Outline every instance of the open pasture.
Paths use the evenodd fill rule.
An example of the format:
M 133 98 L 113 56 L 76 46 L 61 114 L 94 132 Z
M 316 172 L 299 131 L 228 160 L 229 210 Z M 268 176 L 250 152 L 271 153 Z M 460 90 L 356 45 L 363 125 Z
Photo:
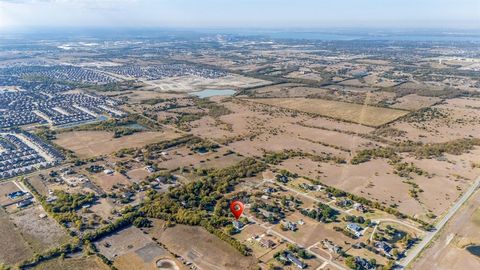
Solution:
M 250 101 L 283 108 L 292 110 L 296 110 L 308 113 L 318 114 L 324 116 L 345 121 L 358 123 L 369 126 L 379 126 L 394 121 L 394 120 L 407 114 L 407 111 L 363 105 L 329 100 L 298 98 L 273 98 L 269 99 L 250 99 Z
M 81 158 L 87 158 L 109 154 L 124 148 L 130 148 L 141 147 L 148 144 L 173 139 L 178 137 L 180 135 L 171 130 L 166 130 L 159 132 L 141 132 L 118 138 L 113 138 L 113 134 L 111 132 L 97 131 L 80 131 L 68 132 L 60 134 L 54 142 L 67 149 L 72 151 Z

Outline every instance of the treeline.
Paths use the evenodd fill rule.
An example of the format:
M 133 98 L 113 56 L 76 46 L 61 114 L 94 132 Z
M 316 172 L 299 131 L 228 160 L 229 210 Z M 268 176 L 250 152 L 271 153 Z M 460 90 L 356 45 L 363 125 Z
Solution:
M 310 159 L 313 161 L 322 162 L 326 162 L 331 161 L 335 163 L 346 163 L 345 159 L 330 154 L 326 154 L 321 156 L 303 152 L 299 151 L 289 150 L 285 150 L 281 152 L 265 152 L 262 157 L 262 161 L 268 164 L 277 165 L 286 160 L 297 157 L 305 157 Z
M 245 245 L 239 242 L 239 241 L 227 234 L 222 230 L 218 229 L 207 221 L 203 220 L 200 225 L 207 230 L 209 232 L 215 235 L 222 240 L 226 242 L 236 249 L 245 256 L 247 256 L 251 254 L 251 250 Z
M 41 254 L 35 254 L 33 258 L 25 261 L 20 264 L 19 268 L 21 269 L 30 268 L 44 261 L 45 261 L 62 256 L 66 254 L 73 253 L 81 251 L 92 242 L 100 239 L 103 237 L 107 236 L 116 231 L 127 227 L 133 224 L 138 218 L 140 213 L 133 208 L 124 212 L 121 218 L 118 219 L 109 224 L 99 228 L 94 231 L 88 232 L 84 234 L 82 238 L 79 238 L 75 235 L 70 242 L 62 245 L 58 247 L 48 250 Z
M 114 118 L 99 122 L 70 128 L 63 129 L 62 132 L 77 131 L 103 131 L 114 132 L 114 137 L 117 138 L 123 136 L 131 135 L 131 134 L 142 131 L 146 129 L 152 130 L 156 130 L 160 127 L 157 123 L 151 120 L 144 116 L 137 114 L 131 114 L 126 117 L 119 119 Z M 138 125 L 137 127 L 134 125 Z
M 185 135 L 187 136 L 180 137 L 172 140 L 159 142 L 159 143 L 150 144 L 145 147 L 145 150 L 148 152 L 160 151 L 177 146 L 189 144 L 193 144 L 198 143 L 202 141 L 202 139 L 192 135 Z
M 234 187 L 241 181 L 241 178 L 253 176 L 266 169 L 266 165 L 252 158 L 246 158 L 235 165 L 221 169 L 201 169 L 196 172 L 201 179 L 173 189 L 166 193 L 160 194 L 152 192 L 148 194 L 149 198 L 140 208 L 140 212 L 148 217 L 161 219 L 171 222 L 181 224 L 201 226 L 208 230 L 208 231 L 229 243 L 243 254 L 249 254 L 249 249 L 245 246 L 225 233 L 222 228 L 230 223 L 228 212 L 220 210 L 225 208 L 229 204 L 225 195 L 233 191 Z
M 191 135 L 187 135 L 170 140 L 160 142 L 147 145 L 142 149 L 136 148 L 124 148 L 119 150 L 115 152 L 115 156 L 120 157 L 127 155 L 133 155 L 139 153 L 143 150 L 144 156 L 148 159 L 153 158 L 153 153 L 165 150 L 173 147 L 185 145 L 193 145 L 202 142 L 202 139 Z
M 480 139 L 476 138 L 464 138 L 442 143 L 435 143 L 425 144 L 410 142 L 400 143 L 394 147 L 400 152 L 409 152 L 414 154 L 418 158 L 425 158 L 440 157 L 445 153 L 455 155 L 460 155 L 469 151 L 473 149 L 474 146 L 480 146 Z
M 480 139 L 476 138 L 464 138 L 442 143 L 434 143 L 424 144 L 420 142 L 415 142 L 409 141 L 396 144 L 390 147 L 383 147 L 371 149 L 365 149 L 357 152 L 355 156 L 351 160 L 351 164 L 358 164 L 369 161 L 376 158 L 385 158 L 390 159 L 395 162 L 399 162 L 400 158 L 397 153 L 411 153 L 417 158 L 432 158 L 439 157 L 446 153 L 454 155 L 460 155 L 473 149 L 474 146 L 480 146 Z
M 127 91 L 131 91 L 139 88 L 143 86 L 141 83 L 137 82 L 134 80 L 127 80 L 125 81 L 113 82 L 105 84 L 87 84 L 81 85 L 81 88 L 88 88 L 97 91 L 106 92 Z
M 354 157 L 350 160 L 350 163 L 355 165 L 358 164 L 370 161 L 372 159 L 380 158 L 384 158 L 398 160 L 399 158 L 397 154 L 393 148 L 387 147 L 382 147 L 378 148 L 370 149 L 365 149 L 358 151 Z
M 152 99 L 142 100 L 140 102 L 141 104 L 152 105 L 152 106 L 158 104 L 158 103 L 162 103 L 167 101 L 171 101 L 175 99 L 154 98 L 150 98 Z
M 83 242 L 79 238 L 75 237 L 68 243 L 64 244 L 59 247 L 53 248 L 46 251 L 41 254 L 37 253 L 31 259 L 24 261 L 19 265 L 19 269 L 28 269 L 37 265 L 42 262 L 55 258 L 59 257 L 66 254 L 77 252 L 82 250 Z
M 337 219 L 338 214 L 339 216 L 339 212 L 329 206 L 325 204 L 319 203 L 319 207 L 316 209 L 308 210 L 310 209 L 301 209 L 300 212 L 302 214 L 323 223 L 335 222 Z
M 195 105 L 200 108 L 209 110 L 208 111 L 208 115 L 215 118 L 219 117 L 223 115 L 227 115 L 232 113 L 233 112 L 224 106 L 215 102 L 211 101 L 207 99 L 196 99 L 195 101 Z

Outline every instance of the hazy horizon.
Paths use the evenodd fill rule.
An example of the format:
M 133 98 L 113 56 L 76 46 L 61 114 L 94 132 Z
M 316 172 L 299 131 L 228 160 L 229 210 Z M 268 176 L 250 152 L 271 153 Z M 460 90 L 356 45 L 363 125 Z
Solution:
M 331 27 L 342 28 L 360 28 L 429 29 L 480 29 L 480 1 L 470 0 L 426 0 L 422 1 L 404 0 L 376 0 L 366 1 L 346 0 L 333 2 L 329 1 L 300 0 L 295 2 L 283 0 L 241 0 L 233 1 L 207 0 L 201 1 L 187 0 L 168 1 L 164 0 L 8 0 L 0 0 L 0 29 L 23 28 L 21 29 L 58 27 L 75 28 L 112 28 L 216 28 L 267 29 L 271 28 L 312 29 L 323 29 Z

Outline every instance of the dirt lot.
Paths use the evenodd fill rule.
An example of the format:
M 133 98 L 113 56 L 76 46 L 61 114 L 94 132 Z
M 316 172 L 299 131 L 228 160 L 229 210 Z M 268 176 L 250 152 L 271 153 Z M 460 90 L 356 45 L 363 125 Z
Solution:
M 29 177 L 26 179 L 34 188 L 39 194 L 43 195 L 47 195 L 48 193 L 48 187 L 40 177 L 39 174 L 36 174 Z M 45 175 L 49 175 L 47 174 L 50 172 L 46 171 L 41 172 Z
M 134 251 L 129 252 L 116 258 L 114 262 L 114 266 L 121 270 L 128 270 L 132 269 L 141 270 L 155 270 L 159 269 L 157 265 L 160 260 L 169 262 L 170 266 L 169 268 L 159 268 L 161 269 L 170 270 L 188 269 L 181 262 L 176 259 L 169 253 L 157 243 L 148 243 L 143 247 Z
M 123 175 L 115 171 L 112 175 L 108 175 L 102 172 L 95 174 L 91 174 L 89 177 L 93 182 L 99 186 L 105 191 L 110 191 L 114 185 L 118 184 L 129 185 L 130 181 Z
M 257 269 L 255 257 L 245 257 L 232 247 L 200 227 L 196 227 L 181 225 L 177 225 L 173 227 L 163 230 L 161 221 L 155 221 L 153 228 L 149 229 L 151 236 L 156 238 L 161 242 L 166 245 L 169 250 L 196 264 L 201 268 L 214 270 L 221 269 Z M 182 242 L 177 240 L 182 238 Z M 190 244 L 195 242 L 195 245 Z
M 33 268 L 35 270 L 66 270 L 64 269 L 73 270 L 81 270 L 85 269 L 94 270 L 108 270 L 111 268 L 105 264 L 98 258 L 94 256 L 90 256 L 88 257 L 76 258 L 56 259 L 47 261 L 42 263 L 38 265 Z
M 328 100 L 297 98 L 273 98 L 271 99 L 250 99 L 250 101 L 300 111 L 317 114 L 341 120 L 363 124 L 369 126 L 378 126 L 392 121 L 406 114 L 406 111 L 361 105 Z
M 118 138 L 113 138 L 113 134 L 109 132 L 97 131 L 79 131 L 63 133 L 57 136 L 55 143 L 65 148 L 73 151 L 81 158 L 87 158 L 96 156 L 109 154 L 124 148 L 140 147 L 149 144 L 179 137 L 179 134 L 167 129 L 161 132 L 142 132 L 131 135 Z
M 30 258 L 33 254 L 33 250 L 29 246 L 29 245 L 23 237 L 21 233 L 15 226 L 11 221 L 8 216 L 2 208 L 0 208 L 0 231 L 1 239 L 3 244 L 0 250 L 0 262 L 8 264 L 16 264 Z
M 135 227 L 129 227 L 129 228 L 119 231 L 109 236 L 104 238 L 95 244 L 101 253 L 109 259 L 113 259 L 128 253 L 132 251 L 135 251 L 147 245 L 147 244 L 154 243 L 152 240 L 139 229 Z
M 37 205 L 38 206 L 30 207 L 11 215 L 11 219 L 16 228 L 20 230 L 23 237 L 35 251 L 43 251 L 60 245 L 67 242 L 70 239 L 66 232 L 55 220 L 48 216 L 42 219 L 40 215 L 44 214 L 45 216 L 46 213 L 41 206 Z

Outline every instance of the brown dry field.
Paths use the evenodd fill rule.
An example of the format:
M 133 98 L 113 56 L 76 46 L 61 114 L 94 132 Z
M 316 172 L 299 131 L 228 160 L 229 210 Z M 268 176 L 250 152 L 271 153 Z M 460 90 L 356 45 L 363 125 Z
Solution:
M 171 170 L 181 167 L 186 167 L 191 166 L 197 168 L 222 168 L 230 166 L 235 164 L 243 159 L 235 154 L 224 156 L 228 149 L 224 148 L 225 147 L 220 148 L 215 152 L 208 152 L 204 154 L 201 154 L 194 152 L 186 147 L 181 147 L 168 151 L 168 160 L 164 161 L 160 161 L 159 167 L 164 168 Z
M 414 89 L 419 89 L 417 90 L 423 89 L 428 90 L 439 91 L 444 89 L 444 86 L 439 84 L 424 82 L 407 82 L 394 87 L 394 89 L 405 89 L 409 90 Z
M 410 269 L 431 270 L 431 269 L 440 270 L 463 269 L 478 269 L 480 265 L 480 257 L 474 255 L 468 252 L 465 247 L 470 244 L 480 245 L 480 214 L 480 192 L 478 189 L 461 209 L 457 212 L 440 233 L 440 235 L 420 256 L 411 266 Z
M 338 83 L 339 85 L 350 86 L 357 87 L 361 87 L 366 86 L 366 83 L 363 82 L 358 79 L 349 79 Z
M 193 262 L 201 268 L 214 270 L 221 269 L 236 269 L 240 270 L 257 269 L 256 259 L 250 256 L 246 257 L 242 255 L 230 245 L 211 234 L 201 227 L 195 226 L 177 225 L 171 228 L 163 229 L 163 222 L 155 219 L 153 227 L 148 229 L 150 235 L 156 238 L 162 243 L 171 251 L 176 254 L 180 255 L 186 259 Z
M 113 134 L 109 132 L 99 131 L 80 131 L 68 132 L 60 134 L 54 142 L 59 145 L 67 149 L 75 152 L 80 158 L 86 158 L 109 154 L 124 148 L 129 148 L 140 147 L 149 144 L 166 140 L 170 140 L 179 137 L 180 135 L 171 130 L 167 129 L 160 132 L 142 132 L 118 138 L 113 138 Z
M 107 192 L 111 190 L 114 185 L 117 184 L 129 185 L 130 181 L 123 175 L 115 171 L 113 175 L 108 175 L 102 172 L 99 173 L 95 174 L 90 174 L 89 177 L 93 182 Z
M 90 210 L 94 213 L 98 215 L 103 219 L 106 220 L 110 217 L 112 216 L 111 211 L 116 208 L 115 207 L 115 206 L 109 199 L 105 198 L 99 198 L 98 203 L 94 204 L 90 207 Z
M 86 269 L 91 270 L 108 270 L 111 268 L 105 264 L 98 258 L 94 256 L 89 257 L 74 258 L 58 259 L 48 260 L 48 261 L 41 263 L 33 268 L 35 270 L 82 270 Z
M 48 193 L 48 187 L 39 176 L 39 174 L 36 174 L 29 177 L 26 179 L 35 189 L 39 194 L 43 195 L 47 195 Z M 49 172 L 48 171 L 44 171 L 40 173 L 43 173 L 44 175 L 48 175 Z
M 159 269 L 156 264 L 158 260 L 162 259 L 166 259 L 174 263 L 173 267 L 167 270 L 185 269 L 189 269 L 179 261 L 172 256 L 171 254 L 158 244 L 149 242 L 144 246 L 138 249 L 130 251 L 120 256 L 116 257 L 114 261 L 114 265 L 117 269 L 122 270 L 128 270 L 132 269 L 139 270 L 155 270 Z
M 109 259 L 112 259 L 142 248 L 146 246 L 147 244 L 154 243 L 149 236 L 145 234 L 139 229 L 135 227 L 130 227 L 103 238 L 95 244 L 97 248 L 103 255 Z M 105 247 L 106 243 L 110 244 L 110 247 Z
M 347 92 L 356 93 L 371 93 L 378 90 L 378 88 L 370 87 L 362 86 L 364 87 L 349 85 L 333 84 L 331 85 L 325 86 L 326 89 L 337 90 L 339 91 L 349 93 Z
M 401 138 L 404 140 L 408 140 L 419 141 L 427 143 L 432 142 L 444 142 L 456 139 L 466 138 L 470 136 L 477 137 L 480 132 L 480 110 L 478 109 L 480 106 L 480 99 L 476 98 L 458 98 L 454 99 L 446 100 L 446 104 L 435 105 L 431 108 L 439 109 L 442 113 L 446 113 L 448 117 L 440 117 L 420 123 L 414 122 L 408 122 L 405 120 L 400 121 L 390 124 L 391 127 L 408 132 Z
M 410 185 L 403 182 L 407 179 L 394 175 L 392 166 L 388 164 L 388 161 L 379 159 L 357 165 L 345 164 L 323 164 L 306 159 L 295 158 L 284 161 L 280 167 L 299 174 L 307 176 L 313 179 L 317 179 L 326 184 L 387 205 L 398 204 L 401 212 L 427 220 L 426 215 L 429 210 L 438 216 L 445 212 L 461 193 L 457 188 L 464 190 L 469 187 L 476 175 L 480 174 L 480 169 L 472 169 L 469 160 L 480 153 L 480 149 L 473 152 L 459 156 L 446 155 L 449 161 L 439 161 L 430 159 L 416 160 L 408 157 L 405 161 L 413 162 L 420 168 L 435 175 L 431 178 L 413 175 L 415 181 L 425 192 L 418 194 L 420 199 L 416 200 L 409 195 Z
M 22 236 L 20 231 L 14 225 L 9 218 L 8 214 L 0 207 L 0 231 L 1 239 L 3 244 L 0 250 L 0 262 L 5 263 L 11 265 L 19 263 L 33 256 L 33 250 L 29 246 L 29 245 L 26 241 Z
M 310 153 L 329 153 L 339 156 L 347 157 L 343 149 L 354 150 L 379 145 L 378 143 L 346 133 L 351 132 L 367 133 L 373 131 L 372 128 L 352 123 L 341 122 L 319 117 L 314 118 L 303 114 L 294 115 L 276 108 L 258 104 L 240 101 L 222 103 L 234 113 L 222 116 L 219 119 L 230 126 L 231 130 L 227 131 L 216 125 L 213 119 L 205 117 L 192 123 L 192 133 L 198 136 L 220 141 L 231 139 L 228 147 L 235 151 L 244 155 L 252 155 L 259 156 L 265 151 L 282 151 L 286 149 L 297 150 Z
M 366 134 L 371 132 L 375 130 L 374 128 L 361 125 L 360 124 L 343 122 L 321 117 L 317 117 L 313 118 L 310 118 L 302 122 L 306 125 L 314 127 L 322 128 L 326 128 L 334 130 L 338 130 L 342 131 L 353 132 L 361 134 Z
M 288 96 L 290 89 L 291 89 L 298 86 L 302 86 L 302 84 L 286 83 L 282 83 L 284 84 L 278 84 L 270 86 L 260 87 L 262 88 L 256 88 L 254 94 L 256 96 L 270 97 L 281 96 Z
M 273 98 L 271 99 L 250 99 L 250 101 L 285 108 L 295 110 L 299 110 L 304 112 L 317 114 L 337 119 L 363 124 L 369 126 L 378 126 L 392 121 L 408 113 L 406 111 L 390 109 L 378 107 L 367 106 L 356 104 L 327 100 L 298 98 Z
M 229 147 L 238 153 L 248 156 L 263 156 L 264 151 L 281 152 L 285 150 L 295 150 L 315 154 L 319 154 L 326 153 L 341 157 L 345 157 L 345 152 L 323 145 L 298 138 L 292 138 L 289 134 L 283 133 L 275 136 L 271 136 L 263 134 L 258 136 L 252 140 L 245 140 L 239 141 L 229 144 Z
M 398 84 L 398 83 L 390 79 L 384 77 L 380 77 L 380 76 L 376 74 L 372 74 L 364 77 L 363 78 L 364 81 L 369 85 L 376 87 L 392 87 Z
M 414 111 L 422 108 L 431 106 L 436 103 L 440 101 L 440 98 L 435 97 L 431 97 L 421 96 L 414 94 L 410 94 L 412 95 L 407 95 L 396 99 L 396 103 L 390 107 L 394 108 L 407 110 Z
M 11 215 L 10 216 L 12 222 L 21 233 L 23 237 L 29 244 L 32 249 L 36 251 L 41 251 L 50 249 L 67 242 L 70 238 L 67 234 L 66 230 L 59 225 L 54 219 L 49 216 L 45 218 L 40 218 L 40 214 L 47 214 L 40 205 L 37 205 L 23 210 Z
M 127 174 L 131 179 L 128 181 L 139 182 L 149 176 L 152 173 L 150 173 L 142 166 L 143 167 L 135 168 L 127 172 Z

